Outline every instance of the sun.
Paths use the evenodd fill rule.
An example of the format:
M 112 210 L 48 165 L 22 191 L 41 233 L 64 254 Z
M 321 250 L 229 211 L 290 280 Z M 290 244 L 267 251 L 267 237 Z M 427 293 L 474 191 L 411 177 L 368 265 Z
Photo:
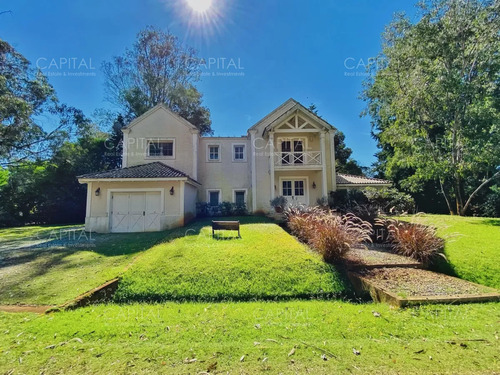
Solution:
M 194 11 L 200 13 L 204 13 L 209 10 L 210 7 L 212 3 L 212 0 L 186 0 L 188 4 L 192 9 Z

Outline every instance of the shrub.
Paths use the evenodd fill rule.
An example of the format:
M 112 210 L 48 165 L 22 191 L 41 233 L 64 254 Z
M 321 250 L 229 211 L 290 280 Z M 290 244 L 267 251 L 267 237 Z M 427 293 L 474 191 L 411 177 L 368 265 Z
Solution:
M 401 192 L 394 188 L 384 187 L 386 188 L 378 188 L 368 187 L 363 189 L 363 193 L 371 204 L 376 205 L 380 211 L 390 214 L 401 214 L 415 211 L 415 200 L 408 194 Z
M 232 202 L 224 201 L 219 204 L 220 211 L 222 216 L 229 216 L 233 215 L 233 211 L 234 211 Z
M 270 204 L 277 212 L 286 207 L 287 203 L 287 198 L 283 196 L 278 196 L 271 200 L 270 199 Z
M 238 204 L 225 201 L 216 206 L 212 206 L 206 202 L 196 202 L 197 217 L 202 217 L 225 216 L 230 216 L 237 215 L 242 216 L 248 214 L 247 208 L 245 203 Z
M 289 228 L 294 235 L 304 242 L 308 243 L 309 245 L 321 254 L 326 262 L 333 263 L 338 262 L 348 250 L 354 246 L 367 241 L 371 242 L 370 235 L 372 231 L 371 225 L 350 213 L 344 215 L 340 215 L 328 210 L 322 209 L 318 207 L 312 208 L 291 208 L 287 209 L 286 214 Z
M 198 202 L 197 201 L 196 206 L 197 217 L 205 217 L 209 216 L 209 204 L 206 202 Z
M 365 216 L 370 210 L 370 216 L 375 212 L 382 212 L 386 214 L 399 214 L 409 212 L 414 212 L 415 208 L 415 203 L 412 197 L 405 193 L 401 192 L 394 188 L 374 188 L 370 187 L 362 190 L 342 190 L 331 192 L 328 198 L 328 203 L 331 209 L 335 209 L 342 213 L 351 212 L 358 216 L 362 215 L 373 224 L 369 217 Z M 326 203 L 324 198 L 318 204 Z
M 418 224 L 400 221 L 392 219 L 384 219 L 377 222 L 386 227 L 388 232 L 387 241 L 392 244 L 392 247 L 395 252 L 402 255 L 411 257 L 425 264 L 429 263 L 438 255 L 444 256 L 442 253 L 444 246 L 444 240 L 436 236 L 436 229 L 432 227 Z
M 233 211 L 234 215 L 243 216 L 248 214 L 246 203 L 242 202 L 244 203 L 239 204 L 235 203 L 234 206 Z

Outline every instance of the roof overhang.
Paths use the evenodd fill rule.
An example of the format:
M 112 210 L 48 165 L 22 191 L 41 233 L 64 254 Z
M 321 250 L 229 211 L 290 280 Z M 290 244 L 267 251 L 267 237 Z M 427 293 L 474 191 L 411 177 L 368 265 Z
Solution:
M 83 184 L 91 182 L 145 182 L 143 181 L 150 182 L 156 182 L 179 181 L 184 181 L 197 186 L 201 186 L 201 183 L 191 178 L 185 177 L 164 177 L 162 178 L 82 178 L 78 179 L 79 183 Z
M 352 188 L 373 187 L 391 187 L 392 185 L 392 183 L 377 183 L 371 184 L 367 183 L 359 184 L 344 184 L 338 183 L 335 185 L 339 188 L 344 188 L 342 187 L 348 188 Z

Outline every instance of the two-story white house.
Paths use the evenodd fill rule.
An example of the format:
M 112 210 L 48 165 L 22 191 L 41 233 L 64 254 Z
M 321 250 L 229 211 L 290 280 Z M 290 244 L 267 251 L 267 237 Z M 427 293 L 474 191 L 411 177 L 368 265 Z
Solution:
M 200 136 L 198 129 L 163 105 L 156 106 L 123 128 L 123 155 L 122 168 L 79 176 L 79 182 L 87 184 L 86 230 L 98 232 L 129 232 L 156 231 L 183 225 L 196 216 L 196 202 L 207 202 L 211 205 L 217 205 L 221 202 L 245 202 L 250 212 L 269 212 L 270 200 L 279 195 L 286 196 L 289 202 L 314 205 L 319 198 L 326 197 L 330 191 L 369 186 L 389 186 L 389 181 L 336 173 L 334 144 L 335 128 L 293 99 L 289 99 L 250 128 L 244 137 L 208 137 Z

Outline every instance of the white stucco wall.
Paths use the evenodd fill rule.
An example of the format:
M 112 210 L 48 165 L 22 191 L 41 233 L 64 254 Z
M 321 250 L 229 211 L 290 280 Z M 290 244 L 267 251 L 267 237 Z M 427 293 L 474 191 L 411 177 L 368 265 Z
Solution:
M 184 225 L 191 221 L 196 217 L 196 205 L 198 192 L 198 188 L 188 183 L 185 183 L 184 200 Z
M 249 189 L 251 184 L 250 151 L 250 141 L 245 137 L 203 137 L 200 139 L 199 156 L 199 162 L 198 181 L 203 185 L 198 190 L 198 200 L 203 202 L 207 201 L 206 195 L 206 191 L 210 189 L 221 189 L 221 201 L 226 201 L 233 202 L 233 189 Z M 245 155 L 246 157 L 244 161 L 237 161 L 233 160 L 233 145 L 242 144 L 245 146 Z M 220 149 L 220 161 L 209 161 L 207 155 L 208 145 L 219 145 Z M 247 191 L 247 207 L 250 207 L 251 200 L 250 193 Z
M 194 160 L 192 131 L 196 131 L 189 127 L 176 116 L 162 108 L 159 108 L 136 124 L 132 126 L 124 131 L 124 163 L 127 167 L 144 164 L 151 162 L 160 161 L 172 167 L 182 171 L 193 177 L 193 166 Z M 148 140 L 174 140 L 174 157 L 147 157 Z

